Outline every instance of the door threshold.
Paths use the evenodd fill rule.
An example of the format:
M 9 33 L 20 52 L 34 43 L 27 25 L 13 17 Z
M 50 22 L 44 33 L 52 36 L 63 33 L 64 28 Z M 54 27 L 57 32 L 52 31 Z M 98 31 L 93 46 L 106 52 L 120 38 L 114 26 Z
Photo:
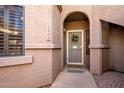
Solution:
M 78 73 L 82 72 L 85 72 L 86 66 L 84 65 L 67 65 L 66 67 L 68 72 L 75 72 L 73 73 L 80 72 Z
M 79 69 L 83 68 L 82 69 L 87 67 L 84 65 L 77 65 L 71 64 L 67 64 L 67 68 L 81 68 Z
M 86 66 L 83 64 L 67 64 L 67 66 Z

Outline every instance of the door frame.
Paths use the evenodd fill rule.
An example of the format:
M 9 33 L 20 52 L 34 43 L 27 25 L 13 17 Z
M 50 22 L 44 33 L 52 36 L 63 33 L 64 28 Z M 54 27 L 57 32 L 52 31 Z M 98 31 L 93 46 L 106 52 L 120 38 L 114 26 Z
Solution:
M 82 29 L 80 30 L 66 30 L 66 34 L 67 38 L 66 37 L 66 42 L 67 46 L 66 44 L 66 51 L 67 49 L 66 54 L 67 52 L 66 57 L 66 61 L 69 66 L 69 64 L 72 65 L 84 65 L 84 30 Z M 81 32 L 82 34 L 82 61 L 83 62 L 79 63 L 74 62 L 76 63 L 70 63 L 68 60 L 68 53 L 69 55 L 68 50 L 68 43 L 69 45 L 68 40 L 68 36 L 69 32 Z

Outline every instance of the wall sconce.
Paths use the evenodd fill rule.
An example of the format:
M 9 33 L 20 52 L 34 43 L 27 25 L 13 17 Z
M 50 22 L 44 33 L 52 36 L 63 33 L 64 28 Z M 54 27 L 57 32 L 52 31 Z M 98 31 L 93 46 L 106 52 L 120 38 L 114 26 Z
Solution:
M 64 27 L 63 31 L 65 32 L 66 30 Z

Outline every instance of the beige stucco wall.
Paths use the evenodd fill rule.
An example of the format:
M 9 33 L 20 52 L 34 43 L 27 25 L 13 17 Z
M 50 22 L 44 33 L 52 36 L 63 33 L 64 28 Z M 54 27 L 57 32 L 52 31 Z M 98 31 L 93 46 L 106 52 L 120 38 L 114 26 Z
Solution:
M 60 24 L 60 13 L 56 6 L 27 6 L 27 15 L 36 11 L 36 9 L 41 10 L 37 12 L 39 13 L 35 15 L 32 15 L 31 17 L 33 17 L 35 22 L 34 22 L 31 24 L 34 25 L 33 23 L 35 23 L 34 29 L 33 26 L 31 26 L 32 28 L 28 30 L 30 30 L 31 31 L 27 31 L 27 49 L 31 49 L 29 50 L 33 52 L 29 54 L 31 55 L 35 53 L 32 51 L 36 51 L 33 49 L 38 49 L 41 53 L 37 54 L 37 52 L 35 52 L 38 58 L 38 55 L 42 56 L 44 57 L 40 59 L 40 60 L 39 64 L 44 66 L 44 68 L 37 68 L 37 70 L 41 69 L 41 71 L 44 71 L 40 73 L 49 73 L 49 75 L 41 75 L 43 76 L 38 78 L 43 78 L 47 77 L 45 81 L 44 79 L 44 82 L 41 82 L 42 86 L 50 84 L 54 81 L 56 77 L 61 70 L 60 49 Z M 32 40 L 30 43 L 30 39 L 33 37 L 30 35 L 28 35 L 29 32 L 33 34 L 37 37 L 34 37 L 36 41 L 35 40 L 33 44 Z M 45 51 L 46 49 L 46 54 L 48 50 L 52 52 L 49 52 L 49 55 L 44 55 L 42 54 L 42 51 Z M 30 26 L 28 23 L 31 20 L 28 20 L 27 21 L 28 26 L 27 24 L 27 29 L 31 27 Z M 37 33 L 35 33 L 35 31 L 37 26 Z M 28 15 L 27 17 L 27 19 L 31 18 Z M 46 80 L 47 84 L 44 83 Z M 50 69 L 46 70 L 44 70 L 48 68 Z M 37 39 L 39 40 L 37 43 Z M 35 59 L 34 57 L 34 61 L 35 63 Z M 30 9 L 31 11 L 31 12 L 29 11 Z M 47 62 L 44 61 L 47 60 Z M 28 55 L 28 50 L 27 53 Z M 29 42 L 29 46 L 28 44 Z M 37 58 L 36 59 L 37 61 Z M 49 59 L 51 60 L 48 60 Z
M 62 63 L 61 58 L 61 44 L 60 46 L 61 43 L 60 38 L 61 40 L 60 35 L 60 25 L 61 15 L 57 7 L 58 6 L 52 6 L 52 42 L 55 46 L 56 45 L 58 46 L 53 49 L 52 50 L 52 78 L 53 82 L 59 73 L 63 68 L 61 67 Z
M 124 72 L 124 42 L 123 44 L 124 38 L 124 28 L 117 26 L 115 27 L 110 27 L 110 36 L 109 40 L 110 50 L 110 67 L 115 70 L 119 71 Z
M 27 64 L 15 66 L 5 67 L 0 68 L 0 80 L 1 84 L 0 82 L 0 87 L 39 87 L 43 85 L 49 84 L 50 83 L 52 78 L 51 77 L 52 73 L 51 72 L 51 63 L 50 63 L 52 58 L 50 52 L 51 54 L 51 50 L 42 50 L 44 51 L 38 50 L 33 51 L 31 50 L 27 50 L 26 53 L 27 51 L 26 55 L 32 55 L 33 57 L 33 63 L 31 64 Z M 44 58 L 47 56 L 49 56 L 49 58 Z M 18 60 L 17 61 L 18 63 Z
M 35 68 L 35 71 L 39 71 L 39 73 L 37 72 L 37 75 L 34 75 L 32 74 L 35 77 L 32 79 L 32 81 L 35 81 L 36 78 L 38 80 L 37 78 L 39 78 L 42 79 L 43 81 L 41 82 L 41 80 L 38 81 L 40 82 L 40 85 L 37 84 L 37 86 L 36 87 L 44 86 L 44 85 L 47 85 L 50 84 L 52 82 L 52 50 L 50 49 L 50 46 L 52 44 L 52 27 L 51 26 L 53 25 L 51 24 L 52 23 L 52 6 L 44 5 L 44 6 L 25 6 L 25 39 L 26 39 L 26 49 L 28 50 L 26 52 L 27 55 L 33 55 L 33 64 L 32 64 L 34 67 Z M 39 66 L 43 66 L 43 67 L 39 67 Z M 47 74 L 43 74 L 43 73 L 47 73 Z M 45 80 L 43 80 L 43 78 L 45 78 Z M 46 45 L 49 45 L 46 47 Z M 45 46 L 43 49 L 43 46 Z M 48 19 L 46 20 L 46 18 Z M 44 49 L 46 47 L 46 49 Z
M 90 28 L 92 28 L 91 35 L 92 33 L 91 38 L 91 44 L 94 46 L 100 46 L 102 41 L 102 36 L 101 31 L 102 33 L 101 24 L 100 20 L 102 20 L 118 24 L 123 25 L 124 25 L 123 20 L 122 22 L 124 13 L 123 10 L 124 12 L 124 6 L 114 5 L 108 5 L 110 6 L 104 5 L 93 5 L 92 8 L 92 19 L 91 23 L 92 27 Z M 116 13 L 114 12 L 117 11 Z M 96 34 L 96 38 L 95 36 Z
M 90 23 L 90 72 L 97 74 L 101 74 L 105 67 L 106 67 L 106 63 L 104 66 L 105 59 L 108 59 L 108 50 L 105 49 L 106 47 L 103 38 L 104 37 L 102 32 L 103 30 L 101 26 L 101 22 L 100 19 L 122 25 L 124 25 L 123 17 L 124 13 L 124 6 L 104 6 L 76 5 L 62 5 L 63 10 L 61 15 L 56 6 L 44 5 L 40 5 L 42 6 L 25 6 L 25 39 L 26 55 L 24 56 L 32 56 L 33 59 L 32 62 L 28 62 L 31 64 L 26 64 L 15 66 L 12 65 L 8 67 L 0 67 L 0 87 L 39 87 L 47 85 L 52 83 L 55 79 L 59 72 L 62 70 L 64 61 L 63 62 L 64 56 L 64 42 L 63 35 L 64 37 L 63 28 L 63 24 L 64 20 L 67 16 L 69 14 L 73 12 L 78 11 L 85 13 L 88 16 Z M 112 59 L 115 65 L 116 63 L 121 69 L 122 65 L 117 64 L 117 61 L 119 58 L 121 63 L 124 59 L 123 58 L 123 48 L 123 44 L 119 42 L 120 46 L 115 45 L 115 47 L 111 48 L 110 61 L 111 63 Z M 124 39 L 122 35 L 124 34 L 123 32 L 117 33 L 116 31 L 112 33 L 112 39 L 118 38 L 120 35 L 122 43 Z M 121 55 L 117 56 L 116 57 L 116 51 L 112 51 L 117 49 L 117 47 L 121 48 L 120 49 L 118 53 L 121 53 Z M 113 45 L 112 41 L 109 45 Z M 114 34 L 119 34 L 118 37 Z M 8 62 L 10 62 L 9 58 L 8 57 Z
M 109 55 L 109 51 L 110 53 L 109 48 L 105 48 L 103 49 L 102 50 L 102 71 L 106 71 L 110 69 L 110 64 L 109 57 L 110 59 Z
M 42 39 L 44 43 L 40 44 L 37 44 L 37 46 L 44 44 L 45 43 L 46 44 L 53 46 L 57 46 L 55 47 L 60 48 L 61 46 L 61 50 L 56 51 L 58 52 L 61 51 L 60 53 L 61 57 L 61 68 L 64 67 L 62 66 L 64 62 L 63 59 L 64 55 L 63 53 L 64 49 L 63 36 L 63 24 L 64 20 L 68 15 L 69 14 L 73 12 L 78 11 L 85 13 L 88 17 L 90 22 L 90 65 L 90 71 L 93 73 L 98 74 L 102 73 L 103 70 L 107 67 L 105 62 L 107 62 L 107 61 L 103 59 L 110 59 L 105 55 L 108 55 L 109 51 L 104 48 L 106 48 L 106 44 L 104 43 L 108 40 L 103 40 L 104 35 L 103 30 L 101 26 L 101 21 L 99 20 L 103 20 L 119 24 L 123 25 L 123 20 L 122 22 L 123 16 L 123 6 L 92 6 L 82 5 L 84 6 L 78 5 L 80 6 L 74 5 L 73 6 L 67 5 L 62 5 L 63 10 L 61 14 L 59 14 L 59 11 L 54 7 L 56 6 L 47 6 L 47 11 L 42 10 L 45 14 L 50 13 L 51 10 L 53 12 L 49 15 L 44 16 L 48 18 L 47 23 L 45 20 L 42 20 L 46 22 L 47 26 L 43 26 L 43 30 L 44 29 L 48 31 L 47 27 L 48 28 L 49 26 L 50 34 L 49 38 L 50 36 L 51 41 L 48 41 L 45 39 L 44 38 Z M 46 36 L 48 35 L 47 31 L 45 35 L 45 33 L 42 35 Z M 118 13 L 114 14 L 116 13 L 113 11 L 117 11 L 118 9 Z M 60 31 L 59 33 L 59 29 L 62 29 Z M 48 16 L 49 17 L 51 18 L 49 20 Z M 38 41 L 34 41 L 32 42 L 36 42 Z M 46 6 L 41 6 L 44 7 Z M 39 40 L 38 43 L 40 40 L 39 38 Z M 44 9 L 43 7 L 42 9 Z M 59 44 L 61 43 L 61 45 Z M 53 19 L 55 20 L 52 20 Z M 60 25 L 60 28 L 59 27 Z M 59 42 L 60 40 L 60 43 Z M 57 65 L 56 66 L 57 68 Z
M 25 80 L 27 80 L 24 84 L 23 86 L 25 86 L 25 84 L 29 83 L 29 85 L 28 87 L 42 87 L 42 86 L 50 84 L 52 81 L 52 50 L 45 49 L 41 50 L 43 49 L 39 50 L 28 50 L 26 51 L 26 55 L 32 55 L 33 57 L 33 63 L 31 64 L 32 68 L 29 68 L 27 72 L 28 73 L 29 73 L 31 74 L 26 77 L 25 76 Z M 28 79 L 27 77 L 29 77 L 32 79 L 30 80 L 32 81 L 28 82 L 27 78 Z M 23 69 L 22 67 L 21 69 Z
M 88 24 L 89 26 L 88 21 L 76 21 L 74 22 L 65 22 L 65 27 L 63 27 L 67 30 L 87 30 L 88 28 Z
M 41 40 L 37 42 L 37 39 L 36 40 L 35 44 L 39 45 L 38 46 L 37 48 L 36 46 L 36 50 L 38 47 L 40 51 L 41 49 L 41 54 L 39 55 L 44 56 L 44 59 L 41 59 L 39 60 L 50 59 L 47 64 L 42 70 L 46 69 L 47 68 L 51 68 L 48 70 L 43 72 L 43 73 L 47 73 L 47 72 L 51 74 L 50 76 L 44 75 L 44 76 L 42 75 L 43 79 L 45 77 L 49 77 L 49 80 L 45 80 L 47 81 L 51 81 L 46 84 L 46 85 L 49 84 L 54 81 L 56 77 L 61 70 L 60 49 L 61 48 L 60 45 L 60 13 L 58 9 L 57 10 L 57 6 L 33 6 L 33 10 L 30 8 L 27 9 L 31 9 L 31 14 L 34 10 L 35 12 L 35 8 L 37 9 L 38 8 L 41 12 L 38 11 L 38 15 L 37 13 L 34 18 L 35 22 L 33 23 L 38 23 L 34 25 L 34 28 L 35 26 L 34 31 L 36 27 L 38 27 L 37 29 L 39 28 L 41 30 L 37 30 L 39 33 L 35 33 L 32 28 L 31 30 L 30 28 L 32 34 L 33 32 L 36 37 L 34 38 L 40 38 L 38 39 Z M 50 55 L 42 55 L 42 51 L 44 51 L 44 47 L 46 51 L 47 50 L 51 51 Z M 28 37 L 28 33 L 27 35 L 27 43 L 28 45 L 28 40 L 30 41 L 30 38 L 32 38 L 32 36 Z M 42 62 L 41 64 L 44 65 L 47 63 L 43 61 Z M 29 47 L 31 43 L 33 46 L 33 44 L 34 43 L 30 42 Z M 44 81 L 43 83 L 42 81 L 42 85 L 45 85 Z M 37 70 L 40 69 L 42 68 L 37 68 Z M 38 19 L 38 20 L 35 20 L 35 18 Z M 36 25 L 38 24 L 39 26 Z M 40 33 L 41 33 L 41 35 L 39 34 Z M 39 15 L 39 19 L 38 18 Z M 35 46 L 33 47 L 35 48 Z M 33 51 L 35 51 L 34 49 Z M 41 78 L 40 76 L 39 78 Z M 29 28 L 29 25 L 28 26 Z M 37 56 L 37 53 L 36 54 Z
M 52 42 L 55 44 L 59 44 L 60 46 L 60 25 L 61 15 L 57 7 L 58 6 L 52 6 L 52 38 L 53 38 Z
M 109 58 L 109 47 L 110 49 L 109 44 L 109 34 L 110 36 L 109 31 L 109 23 L 104 21 L 101 21 L 102 27 L 101 25 L 102 29 L 102 43 L 104 46 L 104 48 L 102 50 L 102 71 L 107 71 L 108 70 L 110 65 Z
M 106 34 L 101 31 L 103 31 L 102 26 L 102 24 L 100 20 L 102 20 L 118 24 L 123 25 L 124 25 L 123 20 L 122 22 L 123 18 L 123 15 L 124 11 L 123 13 L 124 6 L 108 6 L 105 5 L 101 6 L 92 6 L 92 17 L 91 26 L 92 24 L 91 29 L 92 29 L 91 34 L 90 46 L 91 50 L 90 59 L 90 64 L 95 64 L 91 66 L 91 71 L 92 73 L 96 73 L 98 74 L 102 73 L 103 69 L 104 71 L 106 67 L 106 61 L 108 65 L 108 58 L 106 55 L 109 55 L 109 50 L 106 49 L 106 40 L 103 40 L 104 35 L 102 34 Z M 97 50 L 102 51 L 98 56 L 100 56 L 95 59 L 97 60 L 92 59 L 97 52 L 96 52 Z M 99 72 L 93 69 L 97 66 L 95 65 L 98 65 L 99 71 L 102 71 L 100 72 Z M 102 61 L 100 58 L 102 55 Z M 103 67 L 102 69 L 99 67 Z M 117 11 L 116 13 L 114 12 Z M 95 50 L 96 48 L 96 51 L 94 51 Z M 106 58 L 107 60 L 105 60 Z M 105 65 L 104 63 L 105 61 Z M 92 50 L 93 48 L 93 51 Z
M 50 40 L 52 39 L 51 32 L 52 26 L 51 28 L 52 23 L 51 25 L 52 21 L 52 6 L 43 5 L 41 6 L 37 6 L 33 5 L 35 6 L 25 6 L 25 31 L 26 29 L 25 34 L 26 46 L 31 45 L 37 44 L 37 45 L 39 44 L 50 43 L 47 41 L 48 37 L 48 29 L 50 32 Z
M 56 78 L 57 76 L 60 72 L 62 70 L 61 65 L 61 53 L 60 49 L 54 49 L 52 52 L 52 83 Z
M 100 19 L 110 22 L 122 25 L 124 25 L 123 17 L 124 19 L 123 14 L 124 16 L 124 5 L 96 5 L 91 7 L 93 7 L 93 15 L 98 19 Z
M 60 51 L 60 41 L 59 37 L 60 33 L 59 27 L 60 27 L 58 23 L 60 23 L 59 21 L 60 15 L 57 9 L 56 8 L 58 7 L 48 5 L 36 6 L 27 6 L 29 5 L 25 6 L 25 56 L 28 56 L 26 57 L 21 57 L 24 61 L 28 61 L 27 62 L 23 62 L 23 64 L 14 65 L 14 67 L 11 63 L 10 67 L 8 64 L 7 66 L 9 67 L 1 67 L 0 70 L 0 87 L 40 87 L 51 84 L 53 82 L 60 71 L 61 69 L 61 63 L 60 56 L 61 58 Z M 8 62 L 10 62 L 9 58 L 8 57 Z M 18 62 L 18 60 L 15 61 Z

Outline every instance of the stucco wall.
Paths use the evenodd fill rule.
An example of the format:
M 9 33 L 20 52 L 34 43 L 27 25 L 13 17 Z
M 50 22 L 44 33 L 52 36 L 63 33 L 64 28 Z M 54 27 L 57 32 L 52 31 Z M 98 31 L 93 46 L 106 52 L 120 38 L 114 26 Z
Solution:
M 124 72 L 124 42 L 123 44 L 124 38 L 124 27 L 116 26 L 114 27 L 110 27 L 110 36 L 109 40 L 110 48 L 110 65 L 112 69 L 119 71 Z
M 102 70 L 102 64 L 101 66 L 102 62 L 102 57 L 101 53 L 102 55 L 102 50 L 95 48 L 97 49 L 94 49 L 90 50 L 90 72 L 94 74 L 99 74 L 97 75 L 101 74 Z
M 48 49 L 42 49 L 43 46 L 41 46 L 51 42 L 50 40 L 48 43 L 47 38 L 47 26 L 50 25 L 51 27 L 51 18 L 52 10 L 51 6 L 25 6 L 25 42 L 26 48 L 25 55 L 29 55 L 33 56 L 33 62 L 32 64 L 22 65 L 7 67 L 0 68 L 1 69 L 0 72 L 0 87 L 39 87 L 50 84 L 52 81 L 52 50 Z M 46 47 L 49 48 L 49 46 Z M 46 19 L 47 17 L 47 21 Z M 18 63 L 18 60 L 17 61 Z
M 106 34 L 102 32 L 103 30 L 102 28 L 102 24 L 100 20 L 105 20 L 103 21 L 111 22 L 117 24 L 124 25 L 123 18 L 124 12 L 123 12 L 124 10 L 124 6 L 105 6 L 107 5 L 99 6 L 95 5 L 93 6 L 92 7 L 92 20 L 90 24 L 91 26 L 91 31 L 90 46 L 91 50 L 90 57 L 90 61 L 92 65 L 91 68 L 91 72 L 93 73 L 97 73 L 97 75 L 99 70 L 100 71 L 99 74 L 103 72 L 102 71 L 106 68 L 107 67 L 103 64 L 105 61 L 105 65 L 108 60 L 104 60 L 106 59 L 102 60 L 100 59 L 102 55 L 102 59 L 104 58 L 108 59 L 107 55 L 106 57 L 105 55 L 107 54 L 108 56 L 109 50 L 104 49 L 106 48 L 107 38 L 103 40 L 103 37 L 106 37 L 102 34 Z M 94 58 L 97 60 L 91 59 L 93 58 L 93 54 L 94 56 L 97 52 L 97 50 L 102 51 L 98 56 L 100 57 Z M 94 65 L 98 64 L 97 65 L 99 64 L 98 68 L 100 69 L 97 71 L 93 68 L 97 67 Z M 99 67 L 103 67 L 104 68 L 99 68 Z M 95 51 L 96 48 L 96 53 Z
M 57 7 L 58 6 L 52 6 L 52 43 L 56 45 L 58 45 L 58 47 L 56 47 L 53 49 L 52 50 L 52 77 L 53 81 L 54 81 L 56 77 L 62 69 L 61 66 L 62 65 L 61 61 L 62 63 L 61 58 L 61 47 L 60 43 L 61 45 L 60 38 L 60 23 L 61 15 Z
M 99 20 L 102 20 L 110 22 L 117 24 L 124 25 L 124 22 L 122 21 L 124 17 L 123 18 L 124 12 L 124 6 L 114 5 L 107 5 L 109 6 L 105 5 L 93 5 L 91 6 L 92 8 L 92 16 L 90 26 L 91 24 L 91 45 L 94 46 L 98 46 L 98 47 L 102 45 L 102 36 L 101 21 Z
M 123 22 L 124 15 L 123 17 L 124 13 L 124 6 L 122 5 L 96 5 L 92 6 L 93 8 L 93 15 L 98 19 L 100 19 L 110 22 L 117 24 L 123 25 L 124 27 L 124 20 Z
M 54 81 L 55 80 L 57 76 L 60 72 L 62 68 L 61 67 L 61 55 L 60 51 L 61 53 L 60 49 L 53 49 L 52 52 L 52 81 Z
M 0 68 L 0 80 L 1 84 L 0 82 L 0 87 L 39 87 L 43 85 L 47 85 L 47 84 L 51 83 L 52 77 L 51 79 L 52 74 L 51 67 L 51 63 L 50 63 L 52 59 L 51 54 L 51 50 L 37 50 L 31 51 L 33 50 L 27 50 L 26 53 L 27 51 L 26 55 L 32 55 L 33 57 L 33 62 L 32 64 L 22 65 L 6 67 Z M 46 56 L 49 56 L 47 59 Z M 18 63 L 18 60 L 17 61 Z
M 63 9 L 62 13 L 60 14 L 56 6 L 44 5 L 40 6 L 25 6 L 25 39 L 26 55 L 31 56 L 29 55 L 33 56 L 33 63 L 29 64 L 19 65 L 17 66 L 3 67 L 0 68 L 0 87 L 40 87 L 46 85 L 51 84 L 63 66 L 63 51 L 64 47 L 63 38 L 63 24 L 64 20 L 67 16 L 69 14 L 72 12 L 78 11 L 86 13 L 89 19 L 90 23 L 90 42 L 91 46 L 90 53 L 90 71 L 93 73 L 100 74 L 102 71 L 102 61 L 107 62 L 103 60 L 103 59 L 107 58 L 108 53 L 107 52 L 109 51 L 104 50 L 102 45 L 104 45 L 103 39 L 102 36 L 102 31 L 100 19 L 119 24 L 124 26 L 123 16 L 124 14 L 124 6 L 92 6 L 72 5 L 62 5 Z M 110 51 L 110 60 L 112 64 L 110 65 L 115 66 L 121 67 L 122 69 L 124 64 L 121 63 L 118 65 L 117 61 L 123 62 L 123 43 L 122 43 L 124 40 L 123 36 L 124 32 L 116 31 L 115 30 L 111 33 L 110 42 L 111 40 L 110 45 L 113 46 Z M 119 42 L 114 42 L 117 40 Z
M 39 6 L 35 6 L 36 5 L 32 6 L 25 6 L 25 31 L 26 29 L 25 33 L 26 47 L 28 47 L 28 45 L 40 44 L 49 43 L 50 41 L 49 42 L 47 41 L 48 37 L 48 31 L 49 29 L 50 37 L 49 35 L 51 41 L 52 39 L 52 32 L 51 34 L 52 29 L 51 24 L 52 26 L 52 6 L 45 5 Z
M 102 43 L 104 46 L 102 50 L 102 71 L 107 71 L 109 68 L 110 63 L 109 60 L 109 34 L 110 36 L 109 31 L 109 23 L 104 21 L 101 21 L 102 27 L 101 25 L 102 29 Z
M 53 37 L 52 42 L 55 44 L 59 44 L 60 46 L 60 26 L 61 14 L 58 9 L 57 6 L 52 6 L 52 39 Z
M 110 69 L 110 62 L 109 57 L 110 59 L 109 54 L 109 50 L 110 52 L 109 48 L 103 48 L 102 51 L 102 71 L 108 71 L 106 70 Z
M 60 18 L 61 16 L 59 10 L 58 11 L 57 6 L 28 6 L 27 11 L 28 11 L 27 16 L 28 18 L 28 19 L 30 18 L 34 20 L 35 22 L 34 21 L 31 25 L 32 29 L 28 29 L 30 30 L 30 33 L 34 35 L 35 40 L 33 44 L 32 40 L 30 43 L 30 41 L 32 37 L 32 36 L 27 34 L 27 46 L 28 48 L 28 44 L 29 42 L 29 47 L 32 46 L 37 49 L 37 47 L 40 51 L 41 49 L 41 54 L 39 55 L 44 56 L 45 59 L 49 59 L 51 59 L 46 62 L 46 63 L 50 65 L 43 65 L 45 64 L 43 63 L 41 64 L 45 67 L 41 70 L 45 72 L 42 73 L 50 73 L 51 76 L 47 76 L 47 75 L 42 76 L 42 78 L 46 77 L 50 77 L 48 78 L 50 79 L 45 81 L 51 81 L 46 84 L 49 84 L 54 81 L 56 77 L 61 70 L 61 66 L 60 53 L 61 49 L 60 51 Z M 45 49 L 50 51 L 52 52 L 48 54 L 50 55 L 42 55 L 42 51 L 45 51 L 42 49 Z M 37 9 L 39 10 L 37 14 L 35 15 L 34 13 L 32 16 L 28 16 L 30 14 L 37 10 L 35 9 Z M 47 71 L 45 71 L 43 70 L 47 68 L 52 68 Z M 30 26 L 28 23 L 27 28 L 27 29 L 31 27 Z M 34 29 L 33 27 L 34 23 L 33 25 L 34 22 L 35 24 Z M 46 83 L 42 82 L 43 85 L 46 85 L 44 84 Z M 37 33 L 35 33 L 35 31 L 36 29 L 37 31 Z M 27 23 L 31 21 L 29 20 L 26 21 L 28 21 Z M 42 68 L 37 68 L 37 70 L 40 69 Z M 44 60 L 44 59 L 40 59 L 40 60 Z M 35 47 L 35 45 L 36 45 L 38 46 Z M 28 34 L 29 32 L 29 31 L 27 32 Z M 39 41 L 36 40 L 38 39 Z M 34 49 L 33 51 L 35 51 Z M 40 76 L 39 78 L 41 78 Z M 36 28 L 37 26 L 37 29 Z
M 80 29 L 84 30 L 88 29 L 88 24 L 89 26 L 88 21 L 76 21 L 74 22 L 65 22 L 65 29 L 68 30 L 82 30 Z
M 37 73 L 36 75 L 32 75 L 35 77 L 31 80 L 34 81 L 36 80 L 41 83 L 35 85 L 38 85 L 35 87 L 39 87 L 50 84 L 52 81 L 52 48 L 50 48 L 50 45 L 52 45 L 52 13 L 52 6 L 46 5 L 42 5 L 44 6 L 25 6 L 25 30 L 26 48 L 26 55 L 33 55 L 33 62 L 32 66 L 34 66 L 34 72 L 38 72 Z M 32 84 L 33 86 L 33 83 Z
M 24 63 L 23 61 L 23 65 L 13 66 L 12 65 L 9 67 L 4 67 L 0 68 L 0 87 L 40 87 L 51 84 L 55 79 L 57 75 L 60 71 L 61 67 L 60 52 L 60 41 L 59 37 L 60 37 L 59 31 L 59 27 L 60 27 L 58 23 L 60 23 L 59 21 L 60 15 L 57 9 L 57 7 L 48 5 L 36 6 L 27 6 L 29 5 L 25 6 L 25 56 L 32 56 L 32 62 L 27 62 L 31 64 L 24 64 L 25 62 Z M 9 57 L 8 60 L 9 62 Z
M 28 79 L 29 78 L 25 77 L 25 80 L 27 80 L 27 82 L 26 82 L 23 84 L 29 83 L 29 84 L 29 87 L 41 87 L 45 85 L 47 85 L 51 83 L 52 83 L 52 50 L 46 49 L 43 49 L 39 50 L 28 50 L 26 51 L 26 55 L 32 55 L 33 57 L 33 64 L 31 66 L 33 67 L 28 69 L 30 70 L 27 71 L 27 73 L 31 73 L 31 74 L 27 76 L 31 78 L 31 80 L 32 81 L 28 82 L 27 78 Z

